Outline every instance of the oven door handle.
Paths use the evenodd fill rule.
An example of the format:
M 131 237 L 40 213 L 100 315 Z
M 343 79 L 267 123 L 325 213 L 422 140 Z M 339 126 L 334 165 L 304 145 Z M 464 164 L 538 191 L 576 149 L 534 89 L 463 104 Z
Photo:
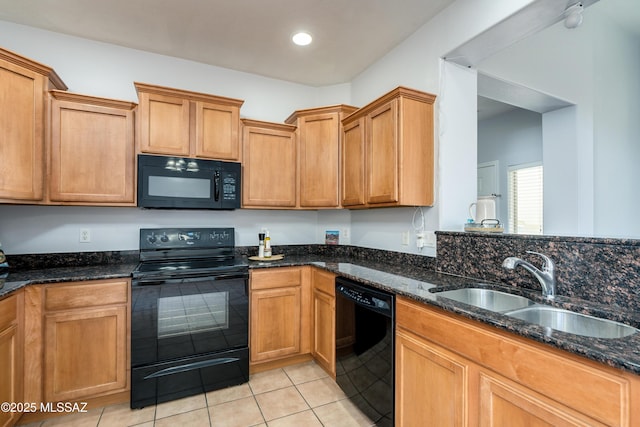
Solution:
M 194 370 L 218 365 L 237 362 L 241 359 L 237 358 L 217 358 L 208 360 L 190 363 L 173 367 L 163 369 L 150 374 L 144 377 L 145 380 L 155 378 L 171 375 L 175 374 Z
M 248 279 L 248 273 L 240 272 L 231 273 L 212 275 L 203 274 L 193 275 L 184 275 L 180 277 L 152 277 L 154 276 L 134 278 L 132 285 L 137 286 L 167 285 L 174 283 L 180 283 L 186 279 L 205 279 L 217 281 L 221 280 L 238 279 Z
M 220 173 L 219 171 L 215 171 L 214 176 L 214 201 L 217 202 L 220 200 Z

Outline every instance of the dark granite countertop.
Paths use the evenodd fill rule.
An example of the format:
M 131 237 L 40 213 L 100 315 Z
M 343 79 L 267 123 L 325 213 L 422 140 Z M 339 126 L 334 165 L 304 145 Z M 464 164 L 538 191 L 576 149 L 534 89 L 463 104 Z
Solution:
M 138 263 L 119 263 L 117 264 L 104 264 L 85 266 L 77 266 L 61 267 L 26 270 L 18 270 L 9 274 L 0 290 L 0 298 L 1 298 L 16 290 L 24 287 L 30 284 L 42 284 L 94 280 L 130 277 L 132 272 Z
M 501 314 L 478 308 L 438 296 L 437 291 L 479 285 L 525 296 L 537 303 L 550 304 L 542 298 L 541 292 L 534 292 L 528 289 L 508 288 L 501 284 L 483 282 L 478 280 L 445 274 L 417 267 L 345 258 L 328 257 L 324 259 L 317 256 L 290 256 L 278 261 L 260 262 L 250 262 L 249 268 L 262 268 L 304 265 L 314 265 L 355 281 L 427 304 L 436 306 L 442 309 L 498 328 L 587 358 L 604 364 L 640 375 L 640 333 L 617 339 L 593 338 L 560 332 L 529 323 Z M 640 315 L 636 313 L 625 313 L 618 310 L 612 311 L 605 306 L 572 298 L 557 296 L 551 305 L 630 324 L 640 329 Z
M 300 254 L 287 255 L 283 260 L 265 262 L 249 261 L 249 269 L 314 265 L 355 281 L 427 304 L 498 328 L 596 361 L 604 364 L 640 375 L 640 333 L 620 339 L 598 339 L 553 331 L 503 315 L 439 297 L 433 291 L 478 285 L 482 281 L 437 272 L 423 266 L 374 257 L 366 259 L 332 253 L 304 255 Z M 129 277 L 138 263 L 129 261 L 105 264 L 20 270 L 11 273 L 0 290 L 0 298 L 27 285 Z M 552 305 L 627 323 L 640 329 L 640 314 L 612 311 L 605 306 L 572 298 L 557 296 Z M 520 294 L 540 303 L 544 302 L 540 293 L 529 289 L 507 288 L 503 285 L 484 282 L 483 286 Z

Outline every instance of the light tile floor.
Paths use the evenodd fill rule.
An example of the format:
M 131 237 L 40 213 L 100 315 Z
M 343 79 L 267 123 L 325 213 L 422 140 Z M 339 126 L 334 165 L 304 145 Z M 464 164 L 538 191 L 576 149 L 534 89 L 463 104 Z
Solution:
M 191 427 L 286 427 L 290 426 L 301 427 L 367 427 L 376 425 L 354 406 L 333 380 L 313 361 L 251 375 L 249 383 L 136 410 L 131 410 L 128 404 L 113 405 L 83 413 L 53 418 L 41 422 L 28 424 L 27 427 L 45 427 L 54 426 L 77 427 L 123 427 L 127 426 L 148 427 L 168 427 L 172 426 Z

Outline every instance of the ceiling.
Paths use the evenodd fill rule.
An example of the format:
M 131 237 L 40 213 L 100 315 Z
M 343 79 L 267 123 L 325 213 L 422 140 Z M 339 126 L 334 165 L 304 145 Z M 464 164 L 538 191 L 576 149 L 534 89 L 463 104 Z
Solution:
M 516 106 L 498 101 L 488 98 L 481 96 L 477 96 L 477 118 L 479 122 L 485 120 L 487 120 L 505 113 L 518 109 Z
M 551 111 L 570 105 L 564 101 L 519 85 L 507 82 L 485 75 L 480 70 L 478 76 L 478 96 L 477 101 L 478 121 L 486 120 L 519 108 L 540 113 Z M 585 0 L 582 4 L 594 8 L 585 11 L 585 19 L 589 19 L 589 13 L 603 13 L 616 25 L 624 29 L 640 39 L 640 9 L 637 5 L 637 0 Z M 489 46 L 489 49 L 498 49 L 495 43 L 480 43 L 480 36 L 467 44 L 458 48 L 452 53 L 453 61 L 466 65 L 476 64 L 494 52 L 489 52 L 482 46 Z M 541 20 L 541 14 L 537 8 L 544 7 L 547 15 L 553 17 L 552 8 L 546 6 L 561 7 L 551 4 L 557 0 L 541 0 L 538 4 L 530 6 L 527 12 L 531 15 L 525 15 L 519 19 L 527 19 L 534 16 Z M 497 26 L 486 32 L 495 39 L 504 38 L 505 31 L 513 34 L 512 30 Z M 558 21 L 560 17 L 551 20 Z
M 323 86 L 348 82 L 404 40 L 455 0 L 403 0 L 401 4 L 385 0 L 110 0 L 0 0 L 0 19 L 52 31 L 270 77 L 315 86 Z M 292 33 L 305 29 L 313 35 L 314 43 L 305 47 L 293 45 L 290 40 Z

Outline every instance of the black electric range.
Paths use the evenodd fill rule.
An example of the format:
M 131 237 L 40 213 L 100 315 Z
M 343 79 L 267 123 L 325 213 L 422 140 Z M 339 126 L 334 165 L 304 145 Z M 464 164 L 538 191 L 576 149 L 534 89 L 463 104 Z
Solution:
M 233 228 L 158 228 L 140 230 L 140 262 L 133 273 L 131 326 L 131 408 L 138 408 L 243 383 L 248 381 L 249 360 L 248 337 L 248 265 L 246 259 L 235 254 L 235 232 Z

